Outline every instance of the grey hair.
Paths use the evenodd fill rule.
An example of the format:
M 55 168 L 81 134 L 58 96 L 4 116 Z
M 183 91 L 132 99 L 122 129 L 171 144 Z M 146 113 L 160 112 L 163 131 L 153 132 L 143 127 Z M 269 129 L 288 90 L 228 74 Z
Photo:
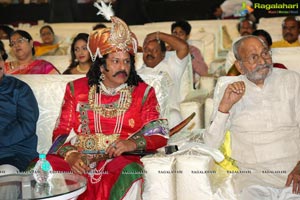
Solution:
M 248 36 L 244 36 L 238 40 L 233 44 L 233 52 L 236 59 L 237 60 L 241 60 L 241 58 L 238 51 L 239 51 L 239 50 L 241 46 L 244 41 L 250 38 L 255 38 L 259 40 L 263 45 L 265 47 L 268 49 L 267 43 L 266 45 L 265 43 L 260 37 L 252 35 L 246 35 Z

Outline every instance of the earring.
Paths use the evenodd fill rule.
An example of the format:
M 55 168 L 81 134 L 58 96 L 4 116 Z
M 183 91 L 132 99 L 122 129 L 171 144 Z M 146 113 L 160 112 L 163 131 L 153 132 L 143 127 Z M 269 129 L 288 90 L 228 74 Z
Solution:
M 75 58 L 74 61 L 77 62 L 78 62 L 78 59 Z
M 105 75 L 102 73 L 100 76 L 100 80 L 104 81 L 105 79 Z

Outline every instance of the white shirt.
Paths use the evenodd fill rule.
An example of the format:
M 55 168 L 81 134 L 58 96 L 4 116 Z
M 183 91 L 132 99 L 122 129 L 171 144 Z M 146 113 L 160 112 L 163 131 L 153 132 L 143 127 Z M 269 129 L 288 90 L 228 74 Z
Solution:
M 250 81 L 243 75 L 234 78 L 234 81 L 245 81 L 246 91 L 244 96 L 234 105 L 228 114 L 215 111 L 215 116 L 211 125 L 207 130 L 204 136 L 205 143 L 213 147 L 219 147 L 223 141 L 225 131 L 230 129 L 231 135 L 232 158 L 238 162 L 240 169 L 250 169 L 256 172 L 249 177 L 243 176 L 239 176 L 240 179 L 244 178 L 243 182 L 239 182 L 239 186 L 256 183 L 256 184 L 271 185 L 275 187 L 283 187 L 285 183 L 288 173 L 295 167 L 300 158 L 300 74 L 288 70 L 278 69 L 274 68 L 271 74 L 266 79 L 263 88 L 260 88 Z M 218 102 L 215 109 L 218 109 L 219 103 L 228 84 L 225 84 L 220 90 L 220 96 L 215 98 Z M 286 171 L 286 173 L 277 173 L 263 174 L 261 170 L 279 170 Z M 251 177 L 256 179 L 251 182 Z
M 181 80 L 187 66 L 188 60 L 188 56 L 187 56 L 181 60 L 177 56 L 176 51 L 171 51 L 173 52 L 168 52 L 168 55 L 166 52 L 166 57 L 156 66 L 153 68 L 148 67 L 143 63 L 142 67 L 137 70 L 138 74 L 164 74 L 166 77 L 169 86 L 169 90 L 168 95 L 169 93 L 168 101 L 169 109 L 169 113 L 167 118 L 169 123 L 169 127 L 171 128 L 176 125 L 182 121 L 182 117 L 180 113 L 180 103 L 182 99 L 180 92 Z

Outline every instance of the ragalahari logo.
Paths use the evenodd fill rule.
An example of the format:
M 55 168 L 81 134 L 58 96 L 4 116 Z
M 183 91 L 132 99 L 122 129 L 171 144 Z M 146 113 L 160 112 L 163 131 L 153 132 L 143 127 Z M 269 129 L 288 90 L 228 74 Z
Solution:
M 242 4 L 240 10 L 234 15 L 237 17 L 242 17 L 247 15 L 248 14 L 252 13 L 254 10 L 249 4 L 248 6 L 246 2 L 242 2 Z
M 299 3 L 270 3 L 266 4 L 262 3 L 254 3 L 254 9 L 259 10 L 265 10 L 270 14 L 285 14 L 283 15 L 298 14 L 299 12 Z

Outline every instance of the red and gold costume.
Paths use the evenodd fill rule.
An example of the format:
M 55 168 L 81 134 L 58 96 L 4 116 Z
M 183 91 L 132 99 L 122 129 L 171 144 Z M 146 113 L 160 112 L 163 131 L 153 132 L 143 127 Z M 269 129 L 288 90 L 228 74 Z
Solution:
M 122 127 L 119 136 L 120 139 L 131 139 L 135 141 L 139 149 L 153 150 L 166 145 L 168 129 L 167 121 L 159 119 L 159 105 L 156 98 L 154 89 L 144 83 L 141 82 L 136 86 L 129 87 L 131 95 L 131 102 L 128 108 L 124 113 L 124 117 L 121 125 Z M 143 170 L 141 163 L 138 156 L 119 156 L 109 161 L 111 162 L 102 161 L 98 162 L 96 169 L 101 171 L 102 175 L 94 175 L 93 177 L 86 175 L 88 182 L 87 191 L 79 197 L 83 199 L 111 199 L 109 198 L 121 199 L 131 185 L 137 180 L 142 179 L 142 173 L 126 173 L 131 171 L 136 172 L 142 172 Z M 77 135 L 94 135 L 96 131 L 95 124 L 95 114 L 97 111 L 91 100 L 92 93 L 91 89 L 88 85 L 88 78 L 82 78 L 69 83 L 66 88 L 61 114 L 58 120 L 57 125 L 53 133 L 53 140 L 60 135 L 69 133 L 73 129 Z M 79 147 L 69 142 L 63 145 L 58 151 L 59 156 L 55 155 L 48 155 L 47 159 L 49 160 L 54 170 L 61 171 L 70 171 L 68 163 L 63 159 L 67 151 L 78 150 L 84 150 L 89 149 L 89 143 L 86 142 L 86 148 Z M 117 116 L 112 112 L 102 112 L 99 119 L 102 132 L 105 136 L 113 135 L 117 122 Z M 110 108 L 110 111 L 114 110 L 113 108 L 120 97 L 120 93 L 110 96 L 102 92 L 100 98 L 102 107 Z M 102 176 L 100 181 L 96 183 L 94 179 L 98 179 Z M 110 139 L 107 139 L 107 143 L 111 143 Z
M 78 198 L 87 200 L 94 199 L 100 200 L 107 199 L 121 199 L 128 193 L 130 193 L 131 186 L 139 184 L 143 177 L 143 168 L 139 156 L 131 155 L 123 155 L 108 159 L 106 151 L 108 147 L 117 149 L 115 140 L 129 140 L 135 143 L 137 150 L 154 150 L 167 144 L 168 126 L 166 119 L 160 119 L 159 106 L 156 98 L 154 89 L 144 83 L 140 77 L 134 74 L 134 66 L 131 66 L 133 70 L 128 79 L 127 82 L 119 85 L 115 88 L 107 88 L 103 82 L 102 74 L 92 71 L 98 68 L 93 66 L 87 78 L 78 79 L 68 84 L 66 90 L 60 116 L 52 136 L 54 143 L 49 152 L 56 152 L 57 155 L 48 155 L 47 158 L 55 171 L 71 171 L 69 164 L 63 159 L 68 157 L 72 152 L 77 151 L 81 153 L 81 164 L 83 162 L 93 170 L 84 175 L 88 178 L 87 190 Z M 93 61 L 106 55 L 117 51 L 127 52 L 133 56 L 136 52 L 138 44 L 135 35 L 130 31 L 125 22 L 116 17 L 111 17 L 113 24 L 112 28 L 107 28 L 94 31 L 90 34 L 89 38 L 88 47 Z M 60 146 L 57 141 L 65 135 L 69 135 L 72 130 L 77 134 L 68 142 Z M 99 65 L 100 69 L 104 65 Z M 132 78 L 128 82 L 131 74 Z M 136 194 L 139 195 L 138 189 Z

